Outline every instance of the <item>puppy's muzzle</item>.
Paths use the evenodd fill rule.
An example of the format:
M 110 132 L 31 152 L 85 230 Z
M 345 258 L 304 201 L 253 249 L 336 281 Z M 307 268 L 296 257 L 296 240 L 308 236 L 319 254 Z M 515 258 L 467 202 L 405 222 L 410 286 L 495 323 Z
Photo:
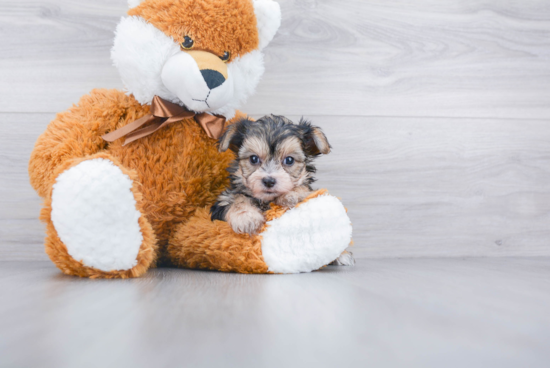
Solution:
M 201 51 L 186 51 L 195 61 L 197 64 L 205 82 L 210 90 L 212 90 L 222 85 L 227 80 L 228 76 L 227 65 L 217 56 L 209 52 Z

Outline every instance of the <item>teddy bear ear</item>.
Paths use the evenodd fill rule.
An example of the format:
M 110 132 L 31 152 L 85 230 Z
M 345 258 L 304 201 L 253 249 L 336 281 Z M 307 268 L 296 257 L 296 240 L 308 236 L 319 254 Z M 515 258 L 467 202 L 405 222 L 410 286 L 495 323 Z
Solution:
M 146 0 L 128 0 L 128 4 L 130 8 L 134 8 L 141 4 L 141 3 Z
M 281 24 L 281 12 L 279 4 L 272 0 L 253 0 L 259 35 L 259 46 L 260 50 L 266 47 L 271 42 L 278 30 Z

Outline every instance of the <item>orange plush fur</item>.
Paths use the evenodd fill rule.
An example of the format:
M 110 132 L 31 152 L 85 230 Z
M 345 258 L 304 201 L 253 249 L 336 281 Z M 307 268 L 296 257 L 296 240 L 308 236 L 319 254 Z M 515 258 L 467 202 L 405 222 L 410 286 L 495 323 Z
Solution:
M 30 182 L 44 201 L 41 218 L 47 225 L 46 252 L 55 264 L 66 274 L 94 278 L 125 278 L 142 276 L 151 266 L 164 265 L 246 273 L 268 273 L 268 267 L 262 256 L 261 236 L 236 235 L 226 222 L 210 221 L 208 210 L 229 183 L 227 169 L 234 156 L 230 151 L 220 154 L 216 140 L 210 138 L 194 119 L 187 119 L 173 124 L 124 147 L 122 138 L 110 144 L 100 138 L 105 134 L 116 130 L 148 114 L 151 107 L 139 103 L 135 98 L 120 91 L 98 89 L 83 97 L 79 103 L 64 113 L 58 114 L 38 140 L 32 153 L 29 165 Z M 52 221 L 52 195 L 58 176 L 84 161 L 99 158 L 109 160 L 133 182 L 131 189 L 140 215 L 138 223 L 143 238 L 134 268 L 124 271 L 102 271 L 88 266 L 70 256 L 67 246 L 61 241 Z M 194 50 L 206 50 L 219 56 L 229 51 L 232 59 L 259 48 L 259 39 L 253 3 L 249 0 L 216 0 L 203 2 L 187 0 L 148 0 L 130 10 L 129 14 L 141 17 L 179 43 L 188 35 L 195 40 Z M 281 216 L 287 211 L 274 205 L 266 216 L 268 221 Z M 233 121 L 245 117 L 238 111 Z M 324 194 L 320 190 L 307 199 Z
M 178 228 L 168 247 L 170 258 L 175 261 L 177 266 L 186 268 L 219 270 L 227 272 L 252 273 L 268 273 L 268 269 L 262 257 L 261 244 L 261 235 L 236 234 L 227 222 L 218 221 L 210 222 L 210 215 L 207 209 L 199 209 L 193 219 Z M 289 209 L 272 204 L 270 209 L 265 214 L 267 221 L 271 221 L 282 216 Z M 298 206 L 314 198 L 327 194 L 327 190 L 318 190 L 310 195 L 302 202 Z M 260 233 L 265 231 L 270 224 L 266 223 Z
M 135 98 L 116 90 L 94 90 L 68 111 L 57 115 L 37 142 L 29 163 L 30 182 L 44 201 L 44 207 L 40 218 L 47 224 L 46 252 L 57 266 L 66 274 L 96 278 L 117 278 L 138 277 L 157 264 L 183 264 L 179 256 L 193 258 L 193 250 L 187 249 L 186 253 L 166 252 L 166 247 L 177 227 L 191 219 L 199 208 L 203 212 L 212 205 L 219 194 L 229 184 L 226 169 L 234 157 L 231 153 L 219 153 L 216 141 L 208 137 L 203 129 L 192 119 L 183 120 L 129 145 L 123 147 L 123 139 L 109 144 L 100 137 L 149 114 L 150 107 L 137 102 Z M 138 221 L 143 237 L 136 264 L 131 270 L 106 272 L 87 267 L 82 262 L 73 259 L 59 237 L 51 219 L 51 197 L 56 178 L 63 172 L 83 161 L 95 158 L 108 159 L 121 169 L 133 182 L 132 190 L 141 216 Z M 132 16 L 139 16 L 181 44 L 185 36 L 194 37 L 194 50 L 209 51 L 221 57 L 226 51 L 231 52 L 231 60 L 259 48 L 259 40 L 254 7 L 251 0 L 186 1 L 182 0 L 147 0 L 127 13 Z M 240 249 L 240 254 L 228 252 L 229 258 L 222 270 L 238 269 L 238 259 L 249 256 L 250 250 Z M 268 268 L 257 251 L 255 270 Z M 243 118 L 238 111 L 234 119 Z M 197 253 L 202 254 L 203 250 L 200 246 Z
M 161 262 L 167 263 L 167 259 L 162 256 L 170 235 L 176 225 L 189 219 L 197 209 L 210 206 L 228 183 L 226 168 L 234 158 L 231 153 L 219 154 L 216 144 L 193 119 L 184 120 L 124 147 L 122 140 L 107 145 L 100 136 L 119 128 L 149 113 L 149 106 L 141 106 L 133 97 L 116 90 L 95 90 L 88 96 L 84 96 L 79 103 L 67 112 L 59 114 L 46 131 L 38 140 L 32 153 L 29 168 L 31 183 L 40 195 L 46 199 L 46 206 L 42 218 L 48 225 L 49 239 L 54 239 L 55 230 L 49 219 L 51 190 L 57 176 L 74 165 L 75 160 L 96 158 L 98 153 L 104 153 L 101 157 L 110 159 L 139 184 L 134 184 L 134 192 L 142 199 L 138 208 L 144 215 L 156 235 Z M 75 268 L 52 259 L 64 271 Z M 142 250 L 152 248 L 144 242 Z M 78 271 L 66 273 L 82 275 Z M 52 254 L 48 246 L 47 242 L 47 253 Z M 239 113 L 235 119 L 244 116 Z
M 195 42 L 193 49 L 209 51 L 219 56 L 223 55 L 227 50 L 232 57 L 241 56 L 257 48 L 259 43 L 256 25 L 256 20 L 252 2 L 248 0 L 219 0 L 215 2 L 197 2 L 189 4 L 185 7 L 180 7 L 175 4 L 179 0 L 150 0 L 129 11 L 129 15 L 135 15 L 140 16 L 171 37 L 178 43 L 183 42 L 185 36 L 190 36 Z

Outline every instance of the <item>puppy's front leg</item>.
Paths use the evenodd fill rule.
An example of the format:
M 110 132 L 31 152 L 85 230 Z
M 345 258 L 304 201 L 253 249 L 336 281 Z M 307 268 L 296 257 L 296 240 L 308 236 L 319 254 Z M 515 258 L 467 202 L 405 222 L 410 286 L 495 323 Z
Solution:
M 260 209 L 252 203 L 251 199 L 243 195 L 236 195 L 233 202 L 227 211 L 225 216 L 226 220 L 231 226 L 233 230 L 237 233 L 257 234 L 265 222 L 264 215 Z
M 311 190 L 306 186 L 299 186 L 287 193 L 278 197 L 275 201 L 276 204 L 287 208 L 292 208 L 309 196 L 311 194 Z

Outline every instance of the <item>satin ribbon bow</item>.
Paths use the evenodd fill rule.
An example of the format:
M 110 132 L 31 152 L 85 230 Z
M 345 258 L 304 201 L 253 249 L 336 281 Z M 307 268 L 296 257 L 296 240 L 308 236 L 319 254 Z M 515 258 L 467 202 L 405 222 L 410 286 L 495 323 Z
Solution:
M 202 113 L 198 114 L 176 104 L 166 101 L 155 95 L 151 105 L 150 114 L 143 117 L 117 130 L 102 136 L 105 141 L 112 142 L 120 138 L 125 137 L 124 146 L 139 139 L 150 135 L 170 124 L 189 118 L 194 118 L 196 122 L 200 124 L 210 138 L 217 139 L 223 134 L 226 121 L 225 117 L 217 115 L 211 115 L 207 113 Z M 139 128 L 149 123 L 153 123 L 141 129 Z

